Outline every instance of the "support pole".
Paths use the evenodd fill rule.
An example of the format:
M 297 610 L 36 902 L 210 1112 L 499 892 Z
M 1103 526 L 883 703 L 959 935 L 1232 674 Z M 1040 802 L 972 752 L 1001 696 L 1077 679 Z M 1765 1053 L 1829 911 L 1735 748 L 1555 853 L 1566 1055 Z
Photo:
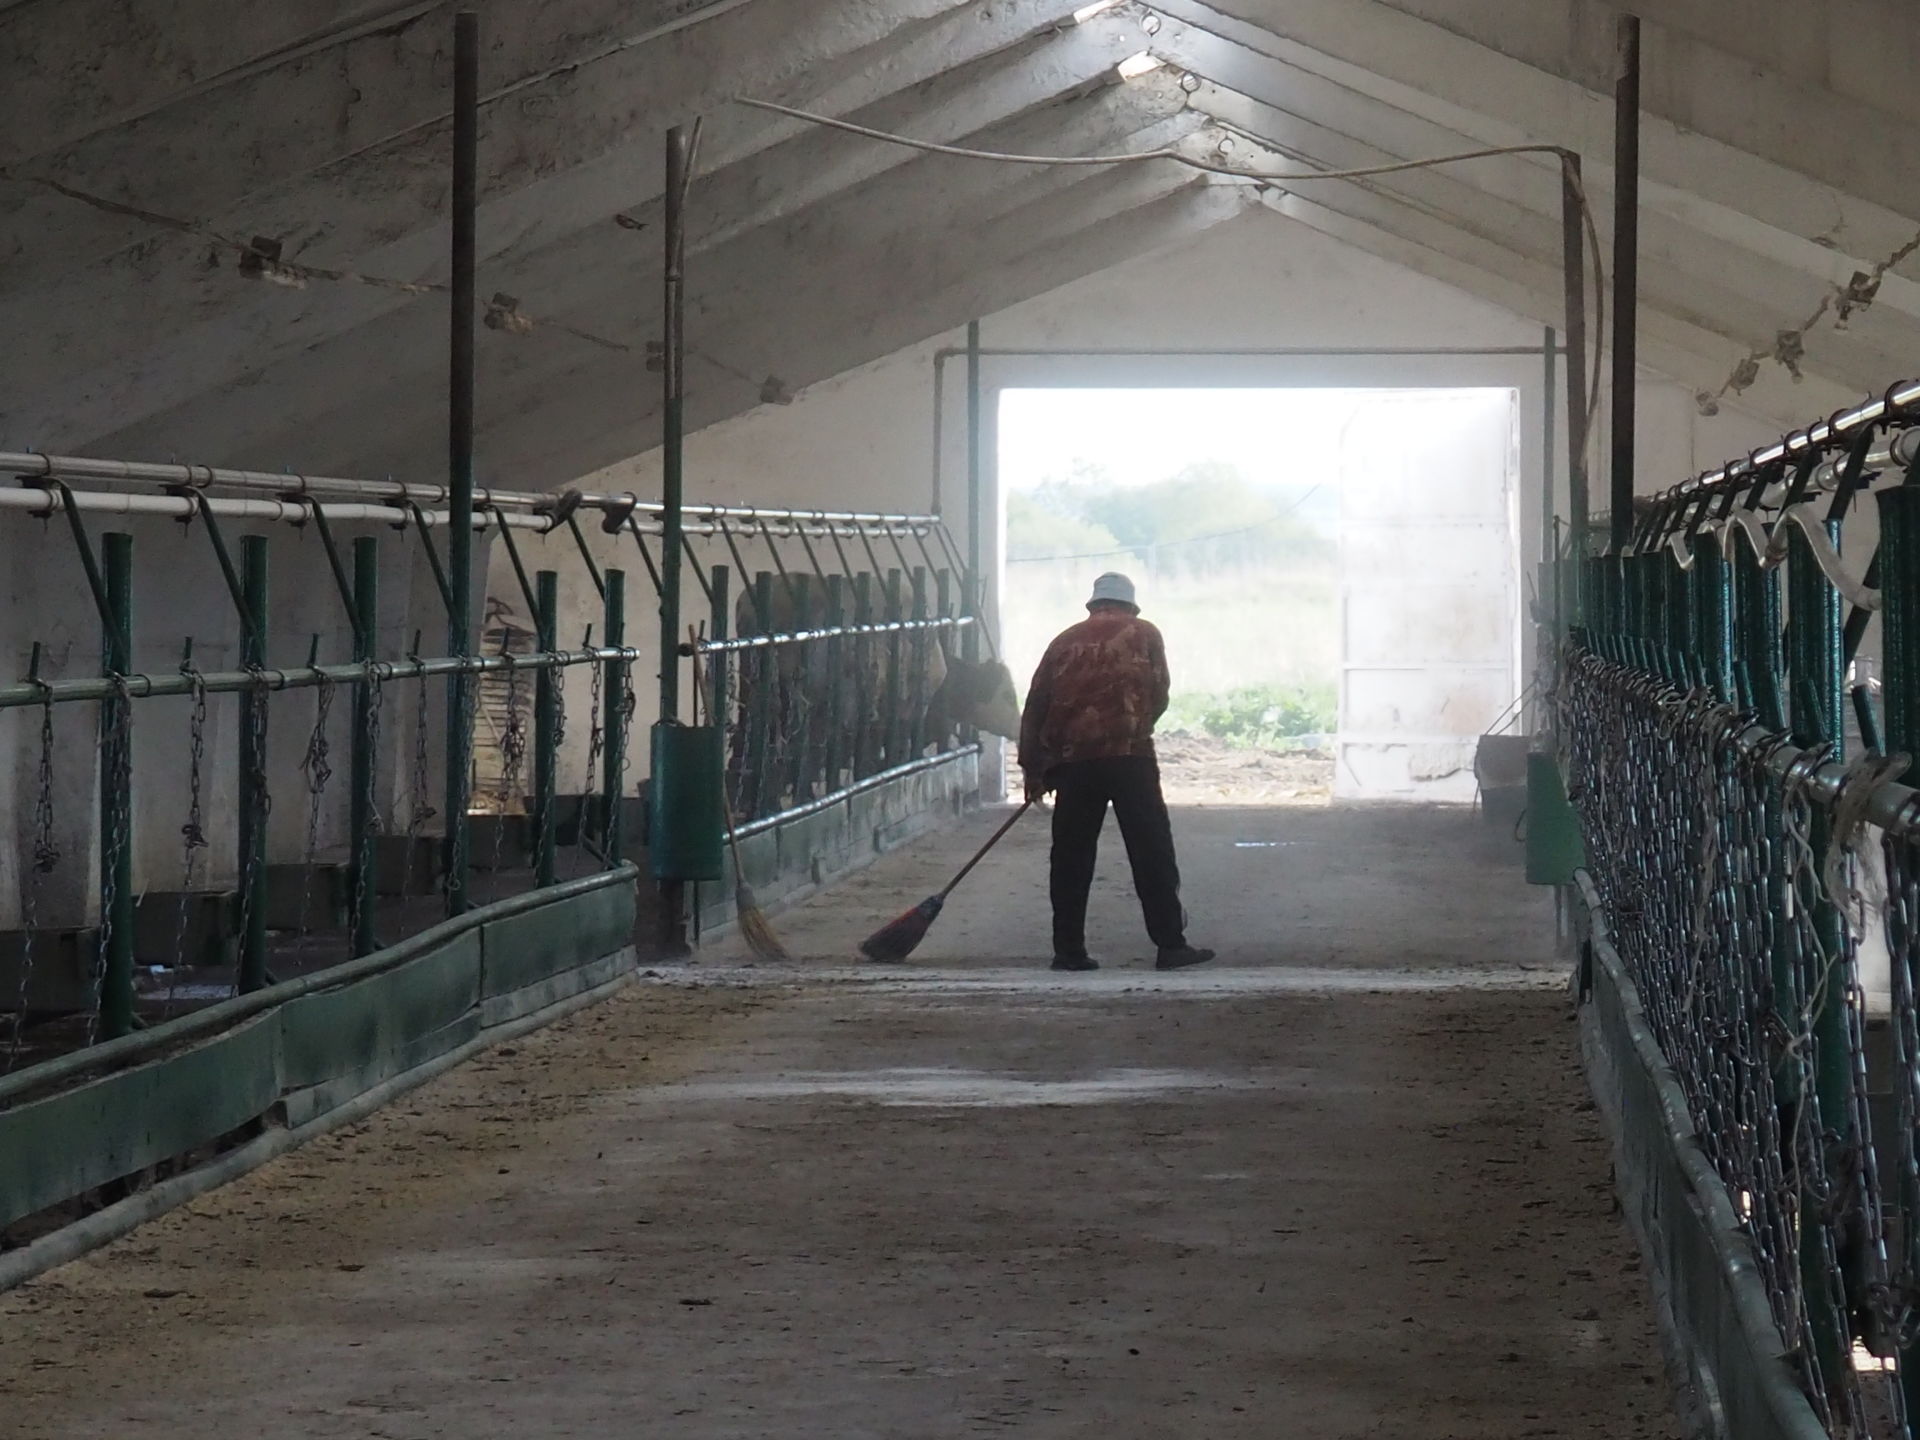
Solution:
M 627 697 L 630 662 L 622 659 L 604 661 L 603 690 L 605 752 L 603 758 L 603 788 L 605 859 L 608 869 L 618 865 L 623 857 L 624 787 L 628 717 Z M 625 646 L 625 575 L 623 570 L 609 569 L 604 573 L 605 595 L 605 645 L 617 649 Z
M 101 806 L 101 919 L 104 949 L 100 998 L 100 1034 L 110 1041 L 134 1030 L 133 851 L 131 780 L 131 698 L 118 693 L 102 703 L 100 752 Z M 107 621 L 103 628 L 103 668 L 109 676 L 125 676 L 132 672 L 132 536 L 115 532 L 101 536 Z
M 472 529 L 474 474 L 475 299 L 479 31 L 477 13 L 462 10 L 455 16 L 455 68 L 449 405 L 449 493 L 448 580 L 451 601 L 448 654 L 461 658 L 472 654 Z M 472 734 L 468 726 L 473 678 L 462 670 L 449 678 L 446 783 L 445 895 L 448 915 L 460 915 L 468 908 L 469 796 Z
M 1587 370 L 1586 249 L 1582 171 L 1580 156 L 1570 155 L 1563 158 L 1562 211 L 1565 330 L 1567 357 L 1566 396 L 1570 544 L 1576 562 L 1587 554 L 1590 519 L 1589 477 L 1587 472 L 1589 379 Z M 1585 567 L 1576 563 L 1573 567 L 1573 609 L 1566 619 L 1569 626 L 1581 625 L 1584 609 L 1581 591 Z
M 558 757 L 559 710 L 554 671 L 544 667 L 536 673 L 535 690 L 534 779 L 534 853 L 535 885 L 549 887 L 556 882 L 556 847 L 555 824 Z M 535 575 L 535 606 L 536 649 L 547 654 L 557 649 L 557 572 L 541 569 Z
M 268 695 L 256 685 L 241 692 L 238 770 L 240 922 L 239 991 L 246 994 L 267 984 L 266 876 Z M 268 617 L 269 546 L 265 536 L 248 535 L 241 538 L 241 582 L 245 605 L 239 658 L 244 669 L 257 670 L 264 666 Z
M 1619 17 L 1615 107 L 1614 343 L 1612 372 L 1611 523 L 1613 552 L 1624 553 L 1632 531 L 1635 463 L 1635 395 L 1637 323 L 1637 269 L 1639 221 L 1640 19 L 1631 14 Z
M 709 658 L 709 694 L 706 700 L 709 722 L 719 730 L 724 744 L 727 734 L 731 703 L 729 679 L 730 656 L 723 652 Z M 715 564 L 708 573 L 711 603 L 710 638 L 716 642 L 725 642 L 731 635 L 730 584 L 731 572 L 727 566 Z
M 680 593 L 683 555 L 684 367 L 684 200 L 690 177 L 690 139 L 684 127 L 674 127 L 667 134 L 664 209 L 663 382 L 662 497 L 663 551 L 661 563 L 659 670 L 659 721 L 675 723 L 679 716 Z
M 1538 580 L 1536 591 L 1540 612 L 1544 616 L 1548 650 L 1556 660 L 1560 639 L 1558 613 L 1559 566 L 1555 536 L 1556 508 L 1556 468 L 1555 464 L 1557 389 L 1557 333 L 1548 325 L 1543 332 L 1542 470 L 1539 566 L 1535 569 Z M 1534 729 L 1544 729 L 1544 723 L 1537 719 Z
M 982 564 L 982 414 L 980 324 L 973 320 L 967 328 L 967 396 L 968 524 L 967 573 L 965 579 L 966 613 L 977 621 L 966 629 L 963 640 L 964 658 L 971 662 L 979 659 L 979 630 L 984 598 L 981 576 Z
M 1920 585 L 1914 582 L 1920 575 L 1920 487 L 1910 477 L 1906 483 L 1877 492 L 1883 577 L 1883 704 L 1886 751 L 1920 759 Z M 1910 767 L 1902 782 L 1910 784 L 1914 769 Z
M 352 954 L 357 958 L 378 949 L 374 932 L 376 807 L 374 801 L 376 754 L 377 686 L 370 669 L 377 657 L 378 576 L 379 544 L 377 537 L 362 536 L 353 541 L 354 659 L 369 671 L 355 687 L 355 709 L 351 751 L 349 918 Z

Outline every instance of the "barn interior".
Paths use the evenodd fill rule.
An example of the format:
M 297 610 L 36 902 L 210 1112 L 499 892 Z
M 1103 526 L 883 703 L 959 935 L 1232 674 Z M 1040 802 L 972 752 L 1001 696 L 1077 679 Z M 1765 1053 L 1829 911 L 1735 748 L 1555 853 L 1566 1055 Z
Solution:
M 1920 1047 L 1916 1024 L 1920 565 L 1916 87 L 1920 27 L 1900 0 L 1294 0 L 296 0 L 0 0 L 0 312 L 19 323 L 0 398 L 0 1434 L 354 1434 L 963 1435 L 1381 1433 L 1419 1416 L 1459 1435 L 1920 1435 Z M 1098 978 L 1048 972 L 1045 814 L 1014 820 L 906 966 L 871 965 L 857 942 L 946 882 L 1014 814 L 1020 708 L 1037 654 L 1104 570 L 1132 573 L 1177 675 L 1161 746 L 1192 926 L 1221 956 L 1192 977 L 1153 973 L 1111 832 L 1094 892 Z

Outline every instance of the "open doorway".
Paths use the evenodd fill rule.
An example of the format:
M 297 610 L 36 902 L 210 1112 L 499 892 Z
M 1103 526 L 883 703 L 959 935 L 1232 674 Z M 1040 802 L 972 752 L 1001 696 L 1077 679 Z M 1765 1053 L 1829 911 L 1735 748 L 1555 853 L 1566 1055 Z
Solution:
M 1145 613 L 1165 634 L 1175 684 L 1159 747 L 1168 800 L 1184 804 L 1323 804 L 1335 799 L 1471 802 L 1475 742 L 1513 700 L 1521 665 L 1517 540 L 1518 397 L 1513 390 L 1132 389 L 1005 389 L 997 418 L 1005 532 L 1000 606 L 1008 660 L 1022 688 L 1051 636 L 1078 618 L 1094 577 L 1109 569 L 1132 575 Z

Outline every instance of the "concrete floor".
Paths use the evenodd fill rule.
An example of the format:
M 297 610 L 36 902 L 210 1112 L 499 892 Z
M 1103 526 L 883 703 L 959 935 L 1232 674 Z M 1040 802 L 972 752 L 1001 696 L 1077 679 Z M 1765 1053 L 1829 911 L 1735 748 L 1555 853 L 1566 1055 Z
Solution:
M 1186 812 L 1177 819 L 1196 938 L 1223 947 L 1215 968 L 1165 977 L 1151 971 L 1116 853 L 1104 864 L 1092 941 L 1110 968 L 1090 977 L 1045 972 L 1044 826 L 1030 823 L 969 883 L 912 966 L 885 971 L 845 964 L 855 939 L 926 892 L 988 828 L 989 816 L 893 858 L 778 925 L 804 960 L 792 970 L 745 966 L 724 951 L 465 1067 L 352 1132 L 328 1138 L 0 1302 L 0 1432 L 9 1437 L 365 1436 L 934 1437 L 1003 1433 L 1040 1437 L 1625 1437 L 1674 1435 L 1643 1277 L 1611 1204 L 1605 1149 L 1581 1083 L 1545 897 L 1522 886 L 1509 843 L 1460 813 L 1302 809 Z

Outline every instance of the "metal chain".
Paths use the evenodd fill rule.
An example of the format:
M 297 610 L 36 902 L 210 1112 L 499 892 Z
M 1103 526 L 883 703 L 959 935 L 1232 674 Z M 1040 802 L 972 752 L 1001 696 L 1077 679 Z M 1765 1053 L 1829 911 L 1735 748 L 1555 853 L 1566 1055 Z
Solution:
M 1884 1190 L 1869 1104 L 1858 928 L 1842 921 L 1861 889 L 1849 815 L 1886 768 L 1861 766 L 1830 811 L 1809 787 L 1823 754 L 1798 761 L 1782 783 L 1769 763 L 1787 736 L 1757 749 L 1734 740 L 1752 721 L 1702 691 L 1684 692 L 1656 677 L 1576 649 L 1568 651 L 1558 701 L 1574 800 L 1588 841 L 1588 868 L 1606 906 L 1612 938 L 1683 1092 L 1702 1148 L 1724 1181 L 1749 1238 L 1786 1356 L 1829 1434 L 1878 1440 L 1907 1434 L 1898 1369 L 1856 1365 L 1855 1344 L 1895 1356 L 1914 1338 L 1920 1239 L 1889 1223 L 1890 1214 L 1920 1215 L 1920 1165 L 1912 1126 L 1920 1111 L 1920 1037 L 1909 957 L 1919 964 L 1920 862 L 1907 842 L 1888 842 L 1887 938 L 1894 957 L 1894 1045 L 1901 1069 L 1897 1191 Z
M 6 1069 L 11 1070 L 17 1063 L 24 1039 L 30 1000 L 38 917 L 38 901 L 44 879 L 56 869 L 61 857 L 55 828 L 53 691 L 43 681 L 31 864 L 22 886 L 22 913 L 23 921 L 21 964 Z
M 89 999 L 84 1043 L 90 1047 L 98 1037 L 108 956 L 114 942 L 113 917 L 118 901 L 118 862 L 132 840 L 129 831 L 130 802 L 113 804 L 102 857 L 101 910 L 98 937 L 89 977 Z M 113 795 L 130 799 L 132 699 L 125 676 L 112 675 L 113 694 L 102 702 L 108 712 L 108 734 L 104 741 L 105 754 L 112 771 L 110 782 Z
M 208 709 L 206 688 L 198 670 L 187 670 L 193 689 L 189 729 L 188 816 L 182 827 L 182 886 L 179 898 L 174 953 L 165 1002 L 165 1014 L 172 1015 L 180 974 L 186 967 L 187 938 L 192 908 L 199 852 L 208 847 L 203 818 L 203 767 Z
M 243 954 L 251 923 L 255 884 L 268 852 L 266 832 L 273 809 L 273 797 L 265 764 L 269 728 L 271 683 L 264 667 L 249 665 L 253 685 L 239 697 L 243 718 L 251 711 L 252 751 L 263 768 L 249 779 L 260 802 L 259 822 L 262 832 L 258 854 L 249 852 L 242 867 L 238 927 L 238 950 Z M 234 993 L 239 994 L 240 974 L 236 965 Z
M 309 796 L 309 803 L 302 871 L 300 908 L 297 923 L 299 936 L 304 940 L 308 934 L 312 887 L 317 859 L 319 830 L 324 796 L 333 773 L 330 761 L 330 739 L 328 730 L 336 683 L 322 674 L 316 689 L 316 717 L 302 762 Z
M 401 896 L 403 901 L 411 896 L 419 838 L 427 823 L 439 813 L 432 802 L 429 738 L 429 717 L 431 705 L 431 687 L 428 677 L 423 673 L 419 676 L 417 707 L 413 732 L 414 741 L 405 854 L 403 861 Z

